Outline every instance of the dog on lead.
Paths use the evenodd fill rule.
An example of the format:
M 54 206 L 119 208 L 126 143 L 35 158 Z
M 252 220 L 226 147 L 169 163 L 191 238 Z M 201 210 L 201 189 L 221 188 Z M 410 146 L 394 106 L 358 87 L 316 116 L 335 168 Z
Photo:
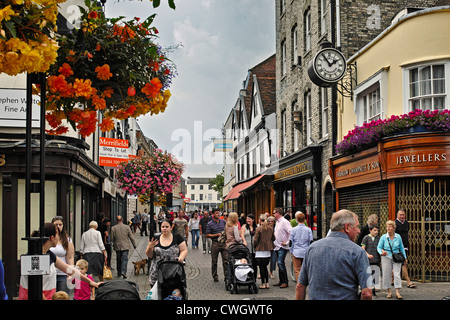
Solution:
M 144 259 L 143 260 L 134 262 L 132 262 L 134 265 L 135 276 L 139 275 L 140 270 L 142 269 L 144 274 L 145 274 L 145 266 L 148 260 Z

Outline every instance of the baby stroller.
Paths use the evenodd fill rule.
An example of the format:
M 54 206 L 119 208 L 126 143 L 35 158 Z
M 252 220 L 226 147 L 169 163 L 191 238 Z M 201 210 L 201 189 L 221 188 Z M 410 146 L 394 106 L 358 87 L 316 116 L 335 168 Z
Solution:
M 252 257 L 250 252 L 248 248 L 244 245 L 239 243 L 235 243 L 230 245 L 228 249 L 229 257 L 228 277 L 227 282 L 226 289 L 230 291 L 231 294 L 238 293 L 238 286 L 247 286 L 249 293 L 258 293 L 258 288 L 256 284 L 255 277 L 255 273 L 252 267 Z
M 139 288 L 137 284 L 133 282 L 125 280 L 111 280 L 113 281 L 108 281 L 100 284 L 97 290 L 96 288 L 95 300 L 141 300 L 139 293 Z
M 161 300 L 170 296 L 175 289 L 179 289 L 183 300 L 188 300 L 187 285 L 185 272 L 183 263 L 176 261 L 159 261 L 157 267 L 158 294 L 158 298 Z

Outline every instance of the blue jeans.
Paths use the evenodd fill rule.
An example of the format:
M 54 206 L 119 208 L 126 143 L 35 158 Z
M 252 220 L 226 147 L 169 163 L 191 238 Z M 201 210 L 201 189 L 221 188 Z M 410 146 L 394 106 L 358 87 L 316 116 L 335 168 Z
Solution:
M 117 268 L 118 276 L 120 276 L 123 274 L 127 275 L 126 274 L 127 271 L 128 257 L 129 250 L 125 250 L 121 251 L 116 251 Z
M 192 248 L 196 247 L 198 248 L 199 241 L 200 235 L 200 233 L 199 229 L 195 229 L 197 230 L 191 230 L 192 240 Z
M 277 251 L 277 261 L 279 272 L 279 276 L 280 284 L 288 284 L 288 280 L 287 271 L 285 263 L 285 258 L 289 250 L 288 250 L 281 248 Z

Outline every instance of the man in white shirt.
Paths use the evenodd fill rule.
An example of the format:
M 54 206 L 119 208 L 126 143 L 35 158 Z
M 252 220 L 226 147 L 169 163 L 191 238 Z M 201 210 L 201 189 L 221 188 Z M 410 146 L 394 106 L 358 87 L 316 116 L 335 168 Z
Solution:
M 289 242 L 290 234 L 292 227 L 289 221 L 284 218 L 283 211 L 281 208 L 275 208 L 273 213 L 276 220 L 275 228 L 274 233 L 275 234 L 274 249 L 277 254 L 277 260 L 279 271 L 279 283 L 275 284 L 281 288 L 288 288 L 288 280 L 287 271 L 285 263 L 285 259 L 286 255 L 289 251 Z

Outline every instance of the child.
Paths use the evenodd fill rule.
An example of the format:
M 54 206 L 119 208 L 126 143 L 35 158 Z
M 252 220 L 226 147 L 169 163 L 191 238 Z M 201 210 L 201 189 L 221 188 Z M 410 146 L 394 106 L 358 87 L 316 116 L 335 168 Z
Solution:
M 235 267 L 235 278 L 241 281 L 247 281 L 247 279 L 249 275 L 253 275 L 253 270 L 248 263 L 248 261 L 244 258 L 239 259 L 241 260 L 236 260 Z
M 78 279 L 74 279 L 72 283 L 76 283 L 74 290 L 74 295 L 73 299 L 76 300 L 95 300 L 95 288 L 93 287 L 91 288 L 87 282 L 81 281 Z M 88 263 L 85 259 L 81 259 L 77 261 L 76 266 L 80 273 L 86 276 L 92 280 L 93 280 L 92 275 L 86 275 L 86 273 L 88 269 Z
M 174 289 L 172 293 L 172 294 L 165 298 L 163 299 L 166 300 L 182 300 L 183 298 L 183 297 L 180 290 L 178 289 Z
M 380 239 L 379 232 L 379 226 L 371 226 L 369 229 L 370 233 L 363 238 L 361 245 L 363 249 L 365 249 L 369 260 L 370 268 L 371 266 L 372 275 L 375 277 L 380 275 L 380 265 L 381 259 L 379 254 L 377 250 L 378 243 Z M 374 278 L 375 286 L 372 290 L 373 295 L 376 296 L 375 287 L 379 288 L 380 280 L 379 278 L 377 279 Z
M 62 291 L 59 291 L 57 292 L 53 295 L 52 300 L 70 300 L 69 296 L 66 292 Z

